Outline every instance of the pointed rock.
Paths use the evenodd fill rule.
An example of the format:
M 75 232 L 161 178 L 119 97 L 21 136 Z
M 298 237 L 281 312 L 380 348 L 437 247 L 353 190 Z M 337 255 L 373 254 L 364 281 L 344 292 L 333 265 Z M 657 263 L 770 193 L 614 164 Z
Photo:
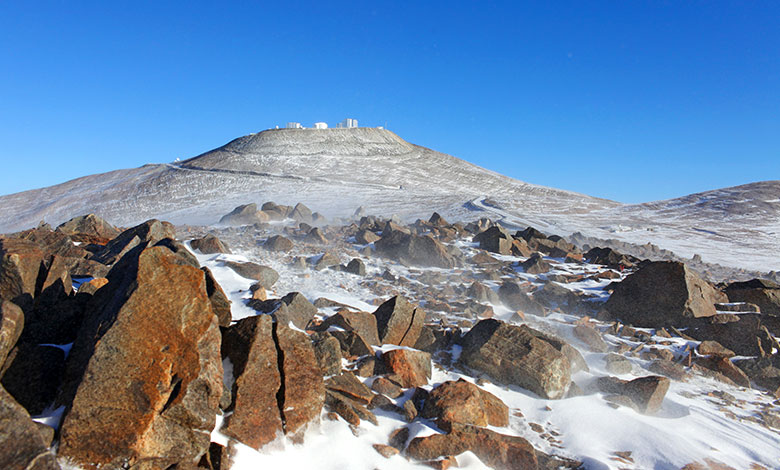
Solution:
M 425 320 L 425 312 L 420 308 L 411 304 L 403 297 L 399 296 L 395 296 L 383 303 L 373 314 L 376 318 L 379 337 L 381 344 L 395 344 L 401 346 L 413 347 L 419 336 Z

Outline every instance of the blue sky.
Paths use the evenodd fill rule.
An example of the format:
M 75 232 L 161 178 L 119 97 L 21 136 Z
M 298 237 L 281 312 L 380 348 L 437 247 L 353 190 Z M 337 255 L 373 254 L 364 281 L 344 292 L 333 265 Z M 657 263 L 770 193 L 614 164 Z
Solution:
M 521 180 L 627 202 L 658 200 L 714 188 L 780 178 L 780 2 L 418 2 L 378 4 L 374 2 L 64 2 L 8 1 L 0 4 L 0 195 L 45 186 L 88 174 L 195 156 L 239 136 L 295 120 L 308 125 L 321 119 L 332 124 L 348 116 L 359 118 L 361 125 L 385 125 L 410 142 L 442 151 Z

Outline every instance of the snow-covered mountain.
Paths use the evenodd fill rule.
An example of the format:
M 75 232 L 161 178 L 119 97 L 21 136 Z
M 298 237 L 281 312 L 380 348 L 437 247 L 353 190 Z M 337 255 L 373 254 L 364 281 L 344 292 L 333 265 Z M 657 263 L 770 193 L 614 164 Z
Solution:
M 525 183 L 482 168 L 459 159 L 407 142 L 388 130 L 369 128 L 349 129 L 288 129 L 270 130 L 241 137 L 221 147 L 180 163 L 151 165 L 82 177 L 59 185 L 0 197 L 0 233 L 23 229 L 45 221 L 54 225 L 80 214 L 93 212 L 119 225 L 131 225 L 155 216 L 175 223 L 214 224 L 236 205 L 271 200 L 284 204 L 303 203 L 327 216 L 346 216 L 362 205 L 370 213 L 407 218 L 427 217 L 435 210 L 454 220 L 469 220 L 484 216 L 503 219 L 505 225 L 536 225 L 539 229 L 564 235 L 578 230 L 587 235 L 641 243 L 651 242 L 689 257 L 698 252 L 705 261 L 765 271 L 780 269 L 780 261 L 770 255 L 780 249 L 780 181 L 765 182 L 691 195 L 674 200 L 635 205 L 628 205 L 562 190 Z

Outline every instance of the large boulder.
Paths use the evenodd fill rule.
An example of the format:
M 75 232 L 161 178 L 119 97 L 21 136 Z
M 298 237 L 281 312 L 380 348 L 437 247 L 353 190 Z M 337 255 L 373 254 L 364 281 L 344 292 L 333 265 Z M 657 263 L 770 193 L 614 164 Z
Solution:
M 376 318 L 379 337 L 381 344 L 392 344 L 403 346 L 413 347 L 419 337 L 423 325 L 425 321 L 425 312 L 419 307 L 409 303 L 403 296 L 396 296 L 382 303 L 373 314 Z
M 120 231 L 115 227 L 100 217 L 94 214 L 89 214 L 73 218 L 63 223 L 56 228 L 56 231 L 60 232 L 69 236 L 73 241 L 85 243 L 104 244 L 119 235 Z
M 524 262 L 519 265 L 524 271 L 525 273 L 532 274 L 540 274 L 549 272 L 553 267 L 546 261 L 543 258 L 539 253 L 535 253 Z
M 273 336 L 273 322 L 271 317 L 266 314 L 240 320 L 224 332 L 222 350 L 232 364 L 235 381 L 232 388 L 232 414 L 228 415 L 222 428 L 223 433 L 255 449 L 259 449 L 283 434 L 283 423 L 278 397 L 282 383 L 279 368 L 277 345 Z
M 208 297 L 205 276 L 201 270 L 181 262 L 180 258 L 166 246 L 145 247 L 139 246 L 120 260 L 108 275 L 109 283 L 95 294 L 98 307 L 87 318 L 69 356 L 66 378 L 57 402 L 69 406 L 62 422 L 59 455 L 85 468 L 112 467 L 154 460 L 161 468 L 194 462 L 208 450 L 223 387 L 223 378 L 218 321 Z
M 279 278 L 279 274 L 272 268 L 252 262 L 242 262 L 226 261 L 225 265 L 241 276 L 250 279 L 258 281 L 259 284 L 266 289 L 270 289 Z
M 313 220 L 313 214 L 311 210 L 306 206 L 302 203 L 298 202 L 289 215 L 290 218 L 298 222 L 311 223 Z
M 625 323 L 643 327 L 660 327 L 670 325 L 688 324 L 692 319 L 713 316 L 717 313 L 714 304 L 725 301 L 725 296 L 681 262 L 661 261 L 647 264 L 615 286 L 614 290 L 605 306 L 611 315 Z
M 302 329 L 306 329 L 319 310 L 301 294 L 297 292 L 291 292 L 280 299 L 262 300 L 249 300 L 248 305 L 258 311 L 271 314 L 276 321 L 288 325 L 291 321 L 295 327 Z
M 729 284 L 725 290 L 730 302 L 747 302 L 757 305 L 760 309 L 761 313 L 776 316 L 780 316 L 780 285 L 772 281 L 761 279 L 755 279 L 745 282 L 737 282 Z
M 264 248 L 270 251 L 279 252 L 288 252 L 293 249 L 294 243 L 288 238 L 281 235 L 275 235 L 270 237 L 269 237 L 263 245 Z
M 304 429 L 308 423 L 318 419 L 325 400 L 325 394 L 322 374 L 311 342 L 306 334 L 291 328 L 285 324 L 276 322 L 274 326 L 274 336 L 278 349 L 278 353 L 282 358 L 280 369 L 283 391 L 279 405 L 281 411 L 285 434 L 295 442 L 302 442 Z
M 654 376 L 646 376 L 628 381 L 621 380 L 613 377 L 602 377 L 597 380 L 597 385 L 602 392 L 617 395 L 624 398 L 621 400 L 613 400 L 620 403 L 627 404 L 644 414 L 653 414 L 660 410 L 666 393 L 670 385 L 670 381 L 668 377 Z
M 476 324 L 462 340 L 462 352 L 459 360 L 464 365 L 489 375 L 497 381 L 520 386 L 548 399 L 558 399 L 564 396 L 569 386 L 571 378 L 571 367 L 569 359 L 561 352 L 549 343 L 537 337 L 532 329 L 525 325 L 515 326 L 493 319 L 485 319 Z
M 543 306 L 533 299 L 516 283 L 512 281 L 506 281 L 499 287 L 498 294 L 499 298 L 506 307 L 512 310 L 541 316 L 545 314 L 545 310 Z
M 237 206 L 229 213 L 225 215 L 220 219 L 219 223 L 222 224 L 238 226 L 245 225 L 252 225 L 258 223 L 268 222 L 270 219 L 269 215 L 263 211 L 258 211 L 256 204 L 252 203 L 250 204 Z
M 208 234 L 203 237 L 194 239 L 190 243 L 191 247 L 203 254 L 231 253 L 230 249 L 217 237 L 211 234 Z
M 496 396 L 461 378 L 457 381 L 447 381 L 433 389 L 426 400 L 421 415 L 426 418 L 436 418 L 439 428 L 447 427 L 453 423 L 503 427 L 509 425 L 508 407 Z
M 37 281 L 42 271 L 45 272 L 44 259 L 44 254 L 37 244 L 26 240 L 16 239 L 6 239 L 0 238 L 0 298 L 13 302 L 25 310 L 31 306 L 36 292 Z
M 382 354 L 382 359 L 387 371 L 391 374 L 392 379 L 404 388 L 426 386 L 432 374 L 431 358 L 431 354 L 426 352 L 412 349 L 393 349 Z
M 597 247 L 591 249 L 584 254 L 584 259 L 590 263 L 604 265 L 613 269 L 620 269 L 632 267 L 640 261 L 637 258 L 627 255 L 622 254 L 610 248 L 601 248 Z
M 440 267 L 450 269 L 457 265 L 456 259 L 448 253 L 444 246 L 430 235 L 418 236 L 394 229 L 388 233 L 388 229 L 386 228 L 381 239 L 374 243 L 375 250 L 380 255 L 412 265 Z
M 500 226 L 496 225 L 489 228 L 473 237 L 473 241 L 479 244 L 479 248 L 495 253 L 506 255 L 510 255 L 512 250 L 513 238 L 510 232 Z
M 134 248 L 142 244 L 153 245 L 167 238 L 174 239 L 176 236 L 175 227 L 168 222 L 152 219 L 126 230 L 106 244 L 104 248 L 100 252 L 96 253 L 93 259 L 101 263 L 108 265 L 114 264 L 118 260 Z
M 428 461 L 446 456 L 455 456 L 467 451 L 473 452 L 485 465 L 497 470 L 535 470 L 539 468 L 536 451 L 524 437 L 504 435 L 491 430 L 475 426 L 455 424 L 449 434 L 436 434 L 424 437 L 416 437 L 411 440 L 407 449 L 407 454 L 413 458 L 423 461 Z
M 323 330 L 333 326 L 349 331 L 353 331 L 359 335 L 370 345 L 378 345 L 382 344 L 378 335 L 377 320 L 376 316 L 366 312 L 356 312 L 346 309 L 342 309 L 335 314 L 329 317 L 323 322 L 322 326 Z
M 49 450 L 49 445 L 44 439 L 36 424 L 22 406 L 13 399 L 1 386 L 0 389 L 0 468 L 7 470 L 59 470 L 60 468 L 53 453 Z

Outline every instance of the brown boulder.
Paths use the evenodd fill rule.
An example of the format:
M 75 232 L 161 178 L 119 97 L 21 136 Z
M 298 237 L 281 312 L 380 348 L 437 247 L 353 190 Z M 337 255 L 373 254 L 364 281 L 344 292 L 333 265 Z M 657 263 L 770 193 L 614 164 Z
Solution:
M 584 324 L 577 324 L 573 331 L 575 336 L 586 344 L 589 350 L 594 352 L 603 353 L 607 351 L 608 347 L 602 337 L 601 333 L 592 326 Z
M 252 203 L 250 204 L 237 206 L 229 213 L 225 215 L 220 219 L 219 223 L 222 224 L 239 226 L 242 225 L 251 225 L 259 223 L 268 222 L 270 219 L 269 213 L 265 211 L 258 211 L 256 204 Z
M 438 434 L 412 439 L 406 451 L 409 456 L 418 460 L 427 461 L 447 456 L 455 456 L 467 451 L 471 451 L 486 465 L 497 470 L 536 470 L 538 466 L 536 452 L 531 444 L 522 437 L 503 435 L 487 429 L 474 426 L 456 424 L 448 434 Z
M 358 231 L 355 236 L 355 239 L 358 244 L 369 244 L 378 241 L 381 237 L 372 231 L 365 229 Z
M 387 371 L 391 374 L 391 378 L 404 388 L 415 387 L 426 385 L 431 376 L 432 369 L 430 353 L 411 349 L 395 349 L 383 353 L 382 358 Z
M 510 255 L 512 250 L 513 238 L 511 234 L 504 228 L 496 225 L 489 228 L 473 237 L 473 241 L 479 244 L 479 248 L 484 250 L 503 255 Z
M 19 307 L 11 302 L 0 299 L 0 370 L 3 370 L 3 365 L 10 351 L 16 344 L 22 332 L 24 325 L 24 313 Z
M 319 417 L 325 398 L 323 379 L 311 342 L 305 333 L 292 329 L 285 324 L 279 323 L 274 323 L 274 333 L 279 355 L 282 359 L 280 370 L 282 379 L 283 397 L 280 401 L 279 408 L 282 412 L 285 434 L 295 441 L 300 441 L 306 425 Z
M 670 261 L 648 263 L 616 285 L 613 292 L 605 306 L 610 314 L 626 323 L 644 327 L 656 327 L 685 324 L 696 318 L 707 317 L 716 315 L 715 303 L 722 302 L 726 296 L 702 279 L 683 263 Z
M 505 281 L 499 288 L 498 295 L 502 303 L 508 308 L 515 311 L 541 316 L 545 315 L 545 310 L 543 306 L 534 300 L 516 283 L 512 281 Z
M 217 237 L 211 234 L 208 234 L 201 238 L 193 239 L 190 243 L 193 250 L 199 251 L 203 254 L 231 253 L 230 249 Z
M 73 218 L 57 227 L 56 231 L 67 235 L 74 241 L 78 242 L 99 244 L 103 245 L 120 234 L 118 229 L 100 217 L 94 214 L 88 214 L 86 215 Z
M 625 381 L 612 377 L 602 377 L 597 380 L 597 385 L 602 392 L 619 395 L 628 399 L 630 401 L 625 402 L 640 412 L 646 414 L 652 414 L 656 412 L 661 408 L 665 394 L 668 390 L 671 381 L 667 377 L 653 376 L 645 376 L 629 381 Z
M 0 468 L 7 470 L 59 470 L 60 468 L 53 453 L 48 449 L 49 445 L 45 440 L 36 425 L 24 408 L 13 399 L 4 389 L 0 386 L 0 450 Z
M 376 316 L 366 312 L 356 312 L 345 309 L 342 309 L 335 314 L 327 318 L 322 324 L 322 328 L 326 329 L 332 326 L 338 327 L 348 331 L 353 331 L 359 335 L 370 345 L 382 345 L 378 335 L 377 320 Z
M 425 312 L 420 308 L 415 305 L 411 304 L 402 296 L 396 296 L 382 303 L 373 314 L 376 318 L 378 333 L 381 344 L 392 344 L 403 346 L 413 347 L 419 336 L 425 320 Z
M 736 315 L 735 321 L 721 323 L 713 321 L 727 315 L 720 314 L 711 318 L 712 322 L 703 323 L 686 330 L 686 334 L 697 340 L 703 341 L 708 340 L 715 341 L 738 355 L 745 356 L 761 356 L 770 355 L 772 350 L 777 348 L 777 342 L 767 329 L 762 325 L 761 316 L 748 314 Z
M 421 236 L 405 233 L 400 230 L 393 230 L 388 233 L 386 228 L 381 239 L 374 243 L 375 250 L 379 255 L 412 265 L 440 267 L 449 269 L 456 266 L 457 262 L 453 256 L 449 254 L 444 246 L 430 235 Z
M 463 379 L 456 381 L 448 381 L 433 389 L 425 403 L 421 415 L 426 418 L 436 418 L 440 428 L 445 429 L 449 428 L 452 423 L 465 424 L 480 426 L 508 426 L 508 408 L 499 398 Z
M 36 294 L 36 286 L 39 276 L 46 268 L 43 263 L 44 259 L 44 253 L 34 242 L 18 239 L 0 239 L 0 298 L 13 302 L 24 310 L 30 307 L 33 299 Z
M 553 268 L 547 261 L 546 262 L 540 254 L 535 253 L 524 262 L 520 264 L 520 267 L 523 268 L 524 272 L 530 274 L 540 274 L 548 272 Z
M 198 268 L 181 264 L 179 258 L 167 247 L 140 248 L 124 257 L 109 273 L 109 284 L 99 291 L 103 304 L 88 317 L 71 351 L 64 385 L 59 398 L 60 403 L 71 405 L 62 422 L 59 455 L 87 468 L 161 458 L 170 465 L 196 460 L 207 451 L 223 387 L 218 321 L 207 295 L 205 276 Z
M 283 433 L 283 424 L 277 396 L 282 385 L 278 361 L 277 348 L 273 335 L 273 325 L 272 318 L 266 314 L 240 320 L 224 331 L 222 351 L 232 362 L 234 382 L 232 392 L 232 413 L 225 420 L 222 432 L 255 449 L 259 449 Z
M 175 239 L 176 234 L 175 227 L 168 222 L 152 219 L 127 230 L 126 230 L 106 244 L 104 248 L 93 257 L 94 260 L 107 265 L 113 264 L 135 247 L 142 244 L 153 245 L 167 238 L 171 239 Z
M 547 399 L 558 399 L 564 397 L 570 382 L 570 361 L 564 354 L 548 342 L 536 337 L 533 330 L 525 325 L 515 326 L 493 319 L 485 319 L 477 323 L 462 340 L 462 352 L 459 360 L 463 364 L 473 369 L 486 373 L 498 381 L 523 387 Z
M 353 400 L 365 405 L 369 404 L 374 396 L 374 393 L 351 372 L 346 371 L 328 378 L 325 382 L 325 388 L 330 391 L 338 392 L 348 397 Z
M 293 249 L 294 245 L 291 240 L 281 235 L 275 235 L 270 237 L 269 237 L 263 245 L 264 248 L 270 251 L 281 252 L 288 252 Z
M 260 285 L 266 289 L 270 289 L 280 276 L 276 271 L 269 267 L 260 265 L 252 262 L 238 262 L 228 261 L 224 264 L 230 268 L 241 276 L 250 279 L 256 280 Z
M 342 366 L 342 354 L 339 340 L 332 335 L 326 332 L 315 332 L 310 336 L 314 349 L 315 354 L 323 376 L 329 376 L 340 373 Z

